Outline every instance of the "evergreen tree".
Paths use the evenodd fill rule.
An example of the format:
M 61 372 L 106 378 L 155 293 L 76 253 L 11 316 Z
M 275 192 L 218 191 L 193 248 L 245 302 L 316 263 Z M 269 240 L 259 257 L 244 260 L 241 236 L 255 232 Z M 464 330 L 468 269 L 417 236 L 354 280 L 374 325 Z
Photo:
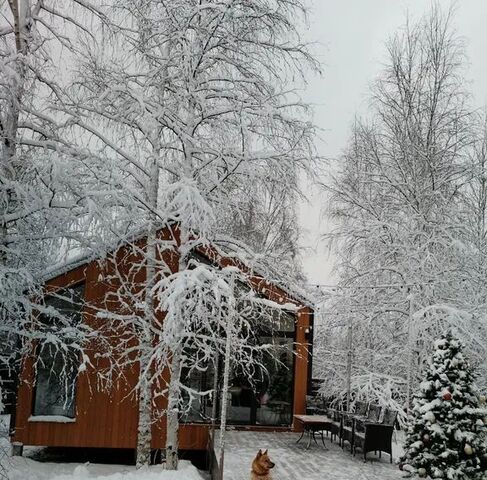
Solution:
M 432 362 L 426 373 L 426 380 L 421 383 L 419 392 L 414 399 L 414 403 L 405 445 L 405 453 L 401 460 L 402 469 L 417 473 L 420 477 L 443 478 L 450 480 L 469 479 L 486 479 L 487 462 L 486 426 L 483 420 L 487 411 L 480 406 L 480 396 L 473 383 L 475 377 L 469 363 L 463 354 L 463 344 L 448 332 L 436 341 Z

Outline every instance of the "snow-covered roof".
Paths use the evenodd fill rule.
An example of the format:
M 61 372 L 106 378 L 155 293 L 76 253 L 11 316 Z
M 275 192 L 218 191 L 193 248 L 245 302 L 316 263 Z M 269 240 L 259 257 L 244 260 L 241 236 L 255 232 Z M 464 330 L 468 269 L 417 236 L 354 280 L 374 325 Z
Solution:
M 220 236 L 215 239 L 214 244 L 222 249 L 222 254 L 228 257 L 236 256 L 241 262 L 247 266 L 252 268 L 253 272 L 275 286 L 282 290 L 292 298 L 296 300 L 303 305 L 314 308 L 316 301 L 310 293 L 296 284 L 291 285 L 286 279 L 286 275 L 277 268 L 272 268 L 268 265 L 263 266 L 259 259 L 246 244 L 229 237 L 224 236 Z M 261 270 L 267 270 L 269 273 L 264 275 Z
M 43 283 L 55 278 L 92 261 L 101 260 L 109 253 L 115 251 L 121 246 L 128 243 L 136 241 L 144 237 L 147 233 L 147 227 L 143 226 L 133 230 L 122 237 L 117 238 L 100 246 L 97 252 L 91 251 L 69 250 L 65 252 L 63 259 L 42 272 L 37 279 Z
M 243 264 L 252 270 L 254 275 L 258 276 L 285 292 L 288 296 L 303 305 L 314 309 L 316 301 L 306 290 L 295 285 L 291 285 L 286 280 L 286 276 L 278 270 L 273 267 L 270 274 L 264 275 L 261 270 L 269 270 L 268 266 L 264 267 L 259 261 L 259 257 L 255 255 L 249 247 L 243 243 L 229 237 L 221 236 L 216 238 L 212 245 L 220 250 L 221 255 L 230 258 L 236 258 Z M 147 233 L 147 228 L 140 228 L 115 241 L 96 252 L 86 252 L 75 251 L 67 252 L 64 259 L 51 267 L 43 271 L 39 278 L 40 282 L 44 283 L 84 265 L 97 260 L 102 260 L 108 254 L 116 250 L 124 245 L 141 239 L 145 237 Z

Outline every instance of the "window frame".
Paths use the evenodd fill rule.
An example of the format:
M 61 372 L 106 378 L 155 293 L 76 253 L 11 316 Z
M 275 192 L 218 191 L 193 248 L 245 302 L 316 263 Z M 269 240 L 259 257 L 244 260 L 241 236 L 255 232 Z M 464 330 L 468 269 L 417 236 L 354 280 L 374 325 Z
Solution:
M 34 366 L 33 373 L 33 383 L 31 405 L 31 420 L 36 422 L 38 418 L 43 418 L 43 421 L 49 422 L 49 417 L 63 417 L 75 421 L 77 414 L 78 380 L 76 365 L 81 363 L 81 359 L 77 355 L 77 360 L 73 354 L 73 374 L 72 399 L 70 407 L 70 411 L 66 411 L 62 414 L 42 413 L 36 413 L 36 409 L 38 386 L 38 369 Z M 45 303 L 49 297 L 56 298 L 57 295 L 62 295 L 64 292 L 82 287 L 82 290 L 79 296 L 81 303 L 79 311 L 79 318 L 78 322 L 83 322 L 85 315 L 86 279 L 81 279 L 69 285 L 58 288 L 45 294 L 43 299 Z M 34 355 L 37 361 L 40 355 L 40 345 L 36 344 L 34 348 Z M 46 315 L 38 315 L 42 320 L 42 317 L 49 319 Z

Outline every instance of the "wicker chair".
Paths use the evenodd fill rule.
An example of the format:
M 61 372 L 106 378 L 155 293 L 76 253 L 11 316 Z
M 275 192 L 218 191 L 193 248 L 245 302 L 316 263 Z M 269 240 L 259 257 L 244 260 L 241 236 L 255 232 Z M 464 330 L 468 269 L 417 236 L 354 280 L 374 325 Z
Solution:
M 358 422 L 354 432 L 353 449 L 354 455 L 357 448 L 361 449 L 363 453 L 365 462 L 367 453 L 371 451 L 376 451 L 388 453 L 390 456 L 390 461 L 392 464 L 392 436 L 397 416 L 397 412 L 386 408 L 383 415 L 382 422 L 378 421 L 379 417 L 377 415 L 377 421 L 372 421 L 368 420 L 362 423 Z
M 340 445 L 341 443 L 342 417 L 341 411 L 331 408 L 327 408 L 327 415 L 331 421 L 325 426 L 325 431 L 330 433 L 331 442 L 336 438 L 340 439 L 339 440 Z
M 342 450 L 344 447 L 346 442 L 348 442 L 350 446 L 350 451 L 353 452 L 354 448 L 355 419 L 354 418 L 353 413 L 347 412 L 342 412 L 342 424 L 340 436 Z
M 355 418 L 365 418 L 367 414 L 367 402 L 358 401 L 356 402 L 355 403 L 354 414 Z
M 357 421 L 363 421 L 367 420 L 366 414 L 367 412 L 367 403 L 359 401 L 354 403 L 354 408 L 352 412 L 342 412 L 342 425 L 340 439 L 341 437 L 341 445 L 343 449 L 345 440 L 350 444 L 351 452 L 353 452 L 354 444 L 353 446 L 354 440 L 355 426 Z
M 324 399 L 320 396 L 319 395 L 315 396 L 307 395 L 306 398 L 306 413 L 307 415 L 318 414 L 322 414 L 325 412 L 325 408 Z

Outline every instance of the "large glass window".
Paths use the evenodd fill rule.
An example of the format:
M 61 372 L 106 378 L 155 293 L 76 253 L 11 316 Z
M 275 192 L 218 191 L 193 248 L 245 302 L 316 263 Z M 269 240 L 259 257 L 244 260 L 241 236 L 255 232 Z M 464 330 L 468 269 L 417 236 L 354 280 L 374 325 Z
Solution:
M 261 383 L 257 398 L 256 423 L 264 425 L 289 425 L 292 420 L 292 407 L 294 384 L 293 379 L 294 375 L 293 368 L 294 363 L 293 344 L 293 338 L 283 337 L 272 338 L 263 337 L 261 341 L 275 344 L 275 348 L 271 355 L 266 355 L 264 359 L 264 363 L 266 370 Z
M 213 393 L 214 385 L 214 369 L 212 364 L 206 371 L 194 370 L 190 375 L 186 370 L 182 375 L 182 383 L 190 390 L 182 389 L 182 397 L 184 405 L 184 413 L 181 420 L 188 423 L 210 423 L 213 412 L 213 402 L 218 400 Z M 218 416 L 218 411 L 215 412 Z
M 227 400 L 227 420 L 229 424 L 268 425 L 290 425 L 292 421 L 294 382 L 294 344 L 295 320 L 293 315 L 272 309 L 268 309 L 252 321 L 256 329 L 253 336 L 255 342 L 260 345 L 272 345 L 272 350 L 260 357 L 261 368 L 255 368 L 249 379 L 249 372 L 235 364 L 231 372 Z M 214 387 L 214 369 L 211 365 L 207 370 L 196 370 L 191 373 L 183 372 L 182 379 L 187 388 L 182 394 L 186 412 L 180 419 L 185 422 L 210 422 L 213 411 L 213 402 L 217 402 L 217 416 L 221 409 L 221 392 L 217 391 L 217 396 L 208 394 L 199 395 L 195 392 L 211 392 Z M 223 370 L 223 359 L 220 358 L 219 372 L 221 377 Z M 221 387 L 221 379 L 216 384 Z
M 239 370 L 238 366 L 233 369 L 230 381 L 229 394 L 227 400 L 228 422 L 237 424 L 276 425 L 290 425 L 292 418 L 292 408 L 294 385 L 294 370 L 293 336 L 286 336 L 285 332 L 274 332 L 273 336 L 259 336 L 258 339 L 260 344 L 273 344 L 273 349 L 262 357 L 262 368 L 258 368 L 250 379 Z
M 237 291 L 242 294 L 239 307 L 247 322 L 246 331 L 241 334 L 248 337 L 250 355 L 256 355 L 254 363 L 250 361 L 247 365 L 233 365 L 229 381 L 229 389 L 227 397 L 227 420 L 229 424 L 290 425 L 292 420 L 294 385 L 294 358 L 295 316 L 272 306 L 265 302 L 260 303 L 245 299 L 245 294 L 251 290 L 250 284 L 237 281 Z M 180 420 L 184 422 L 210 422 L 215 405 L 218 416 L 221 410 L 221 390 L 215 394 L 209 394 L 214 388 L 214 369 L 212 365 L 205 370 L 182 371 L 184 413 Z M 222 384 L 223 359 L 220 357 L 218 389 Z M 251 349 L 251 346 L 273 345 L 271 351 L 266 354 L 262 348 Z M 205 258 L 194 254 L 191 258 L 197 262 L 209 263 Z M 201 396 L 197 392 L 207 392 Z
M 63 343 L 66 348 L 61 348 L 55 343 L 44 341 L 38 345 L 36 368 L 36 375 L 33 410 L 34 416 L 64 416 L 73 418 L 75 414 L 75 381 L 79 364 L 79 360 L 76 350 L 69 347 L 70 342 L 75 341 L 76 337 L 75 333 L 69 334 L 69 330 L 78 325 L 82 320 L 84 289 L 84 283 L 51 295 L 45 299 L 46 312 L 41 316 L 42 322 L 47 329 L 51 328 L 54 332 L 61 329 L 66 333 Z

